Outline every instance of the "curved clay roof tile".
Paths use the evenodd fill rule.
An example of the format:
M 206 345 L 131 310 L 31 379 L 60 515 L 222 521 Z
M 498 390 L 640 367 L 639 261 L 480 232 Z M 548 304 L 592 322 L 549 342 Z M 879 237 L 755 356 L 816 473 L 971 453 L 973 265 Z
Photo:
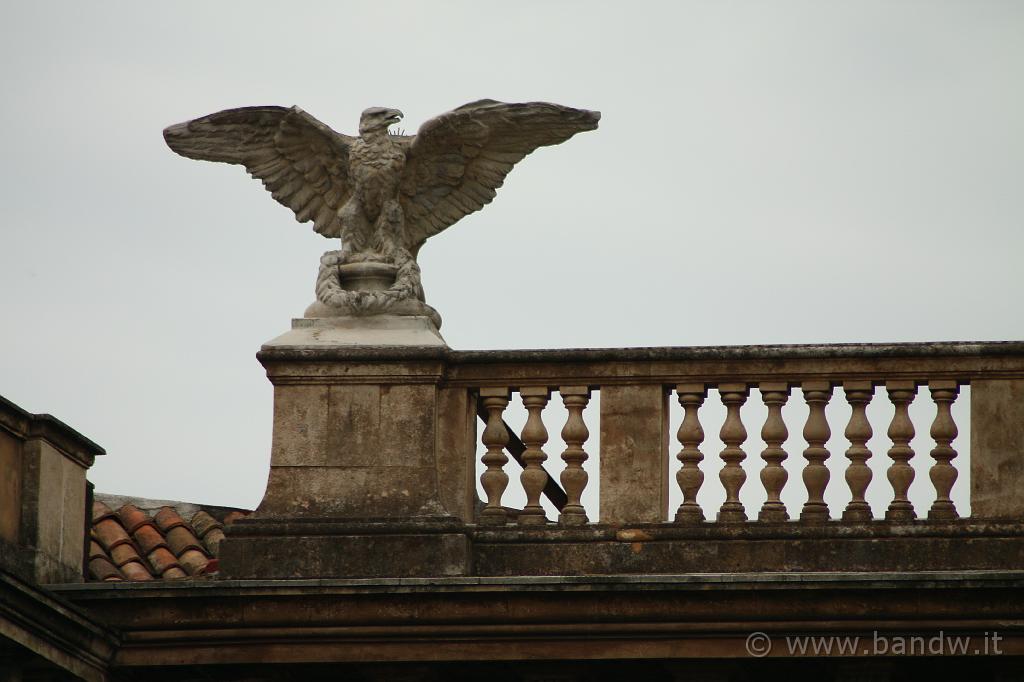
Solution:
M 152 523 L 152 520 L 141 510 L 135 506 L 130 504 L 126 504 L 117 511 L 117 514 L 122 523 L 129 534 L 134 533 L 142 524 Z
M 116 512 L 99 499 L 93 503 L 93 522 L 89 534 L 89 572 L 91 579 L 142 581 L 162 579 L 202 578 L 218 572 L 217 558 L 220 542 L 224 539 L 223 526 L 248 514 L 238 511 L 229 512 L 222 523 L 208 511 L 199 510 L 192 517 L 191 522 L 185 521 L 174 507 L 165 505 L 152 517 L 138 504 L 122 502 Z

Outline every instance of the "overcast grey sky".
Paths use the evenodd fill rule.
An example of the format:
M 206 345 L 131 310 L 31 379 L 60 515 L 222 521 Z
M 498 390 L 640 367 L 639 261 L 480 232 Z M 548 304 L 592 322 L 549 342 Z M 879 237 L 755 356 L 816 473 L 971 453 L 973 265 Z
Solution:
M 401 108 L 407 132 L 434 115 L 474 99 L 545 100 L 603 111 L 600 130 L 533 154 L 515 169 L 492 205 L 431 240 L 419 256 L 428 300 L 444 317 L 443 335 L 455 349 L 482 348 L 1024 339 L 1021 305 L 1024 208 L 1024 3 L 1014 2 L 590 2 L 171 3 L 22 2 L 6 6 L 0 25 L 2 176 L 0 393 L 29 410 L 54 414 L 109 449 L 90 474 L 99 491 L 251 507 L 261 499 L 269 458 L 272 392 L 254 353 L 310 304 L 319 255 L 338 246 L 299 223 L 238 167 L 183 160 L 163 146 L 164 126 L 232 106 L 295 103 L 341 132 L 355 133 L 359 111 L 371 104 Z

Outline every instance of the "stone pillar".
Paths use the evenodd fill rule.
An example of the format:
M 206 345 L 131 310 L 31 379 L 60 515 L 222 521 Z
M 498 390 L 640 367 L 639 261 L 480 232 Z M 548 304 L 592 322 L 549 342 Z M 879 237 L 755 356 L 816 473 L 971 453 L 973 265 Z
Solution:
M 30 414 L 0 396 L 0 567 L 36 583 L 80 582 L 83 578 L 86 523 L 91 516 L 87 508 L 87 489 L 86 472 L 92 465 L 96 456 L 105 454 L 104 449 L 48 414 Z
M 661 385 L 609 385 L 601 388 L 600 399 L 600 522 L 619 525 L 637 523 L 666 521 L 668 514 L 668 394 Z
M 241 578 L 393 577 L 459 575 L 468 571 L 469 542 L 462 528 L 472 509 L 475 412 L 465 392 L 442 387 L 447 347 L 426 317 L 382 317 L 297 320 L 292 331 L 266 344 L 258 356 L 274 386 L 274 419 L 270 474 L 264 499 L 253 514 L 231 526 L 221 550 L 221 569 L 226 576 Z
M 1024 380 L 974 380 L 970 387 L 971 419 L 970 467 L 971 473 L 971 517 L 1024 520 L 1024 423 Z

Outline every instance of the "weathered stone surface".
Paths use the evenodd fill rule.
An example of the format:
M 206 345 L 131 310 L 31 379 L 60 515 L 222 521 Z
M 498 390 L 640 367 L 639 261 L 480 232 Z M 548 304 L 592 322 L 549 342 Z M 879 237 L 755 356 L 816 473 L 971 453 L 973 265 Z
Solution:
M 113 657 L 119 642 L 118 633 L 95 618 L 71 607 L 67 601 L 49 591 L 18 579 L 0 569 L 0 681 L 18 682 L 43 676 L 49 680 L 71 680 L 89 682 L 106 682 L 110 680 L 108 663 Z
M 438 395 L 441 370 L 437 363 L 410 361 L 347 362 L 343 358 L 319 360 L 320 350 L 287 342 L 286 335 L 265 346 L 260 355 L 275 386 L 274 423 L 270 473 L 267 492 L 255 515 L 265 517 L 402 518 L 443 513 L 438 490 Z M 377 343 L 381 329 L 395 324 L 402 330 L 417 322 L 413 319 L 363 318 L 364 326 L 347 325 L 350 340 Z M 301 352 L 284 363 L 273 358 L 274 351 Z M 320 347 L 338 353 L 346 346 L 325 343 Z M 322 328 L 312 326 L 299 328 L 316 331 Z
M 667 394 L 660 385 L 626 385 L 602 388 L 600 408 L 600 520 L 604 523 L 637 523 L 662 521 L 667 518 L 668 490 L 668 411 Z
M 550 362 L 644 362 L 686 360 L 731 361 L 782 360 L 788 361 L 805 360 L 829 361 L 858 359 L 866 361 L 885 361 L 914 358 L 919 365 L 922 358 L 962 358 L 978 370 L 993 362 L 978 363 L 980 358 L 1001 358 L 1016 359 L 1012 366 L 1019 367 L 1020 357 L 1024 352 L 1024 341 L 954 341 L 948 342 L 797 344 L 732 345 L 724 346 L 680 346 L 583 348 L 452 351 L 452 359 L 462 364 L 473 364 L 493 362 L 512 363 L 526 363 L 538 367 Z M 997 360 L 993 369 L 998 367 Z
M 437 386 L 424 384 L 404 385 L 357 385 L 330 386 L 327 437 L 327 465 L 343 467 L 434 467 Z
M 980 572 L 927 571 L 914 573 L 772 573 L 522 577 L 471 577 L 334 580 L 230 581 L 62 586 L 60 594 L 127 633 L 116 660 L 127 669 L 137 666 L 257 663 L 262 666 L 308 662 L 395 661 L 458 662 L 461 671 L 468 661 L 500 661 L 499 667 L 490 669 L 497 679 L 511 679 L 503 672 L 510 661 L 541 661 L 671 659 L 751 659 L 744 645 L 755 624 L 777 639 L 777 656 L 787 656 L 781 637 L 790 634 L 859 634 L 870 642 L 872 631 L 933 636 L 941 629 L 948 633 L 1000 631 L 1005 657 L 967 658 L 974 666 L 1024 653 L 1024 638 L 1014 624 L 1024 609 L 1024 574 L 1020 571 Z M 809 659 L 802 657 L 799 670 L 806 671 Z M 224 627 L 233 621 L 246 627 Z
M 60 582 L 81 577 L 84 556 L 86 472 L 79 464 L 69 459 L 47 442 L 40 440 L 26 441 L 24 448 L 26 480 L 33 483 L 24 499 L 31 502 L 22 512 L 22 529 L 24 538 L 37 549 L 35 560 L 36 579 L 40 582 Z
M 327 465 L 329 453 L 322 445 L 327 442 L 330 386 L 322 385 L 287 385 L 276 387 L 274 393 L 274 418 L 271 453 L 271 467 L 304 465 L 309 466 Z
M 382 518 L 404 519 L 412 517 L 444 514 L 437 492 L 437 473 L 434 466 L 407 467 L 369 466 L 342 467 L 334 466 L 271 466 L 266 495 L 255 513 L 259 517 L 283 518 L 290 517 L 349 518 L 353 519 Z
M 86 471 L 105 450 L 50 415 L 33 415 L 0 397 L 0 546 L 0 568 L 15 572 L 24 579 L 46 584 L 81 579 L 83 572 L 84 548 L 86 529 Z
M 221 567 L 226 575 L 257 577 L 314 577 L 370 575 L 453 575 L 468 571 L 468 542 L 458 528 L 472 513 L 471 493 L 473 414 L 466 390 L 445 392 L 441 387 L 442 370 L 439 362 L 390 358 L 387 352 L 368 362 L 345 359 L 346 350 L 383 349 L 381 332 L 397 332 L 392 342 L 419 344 L 394 346 L 396 356 L 409 347 L 435 353 L 446 348 L 430 322 L 415 318 L 364 318 L 341 325 L 313 320 L 265 346 L 260 356 L 275 387 L 274 422 L 270 472 L 265 497 L 244 529 L 228 533 L 222 546 Z M 408 521 L 446 519 L 455 524 L 455 532 L 439 533 L 413 523 L 400 538 L 393 529 Z M 348 524 L 375 519 L 390 519 L 390 531 L 369 536 Z M 299 520 L 316 521 L 318 532 L 298 531 L 290 538 L 279 537 L 278 531 Z M 432 332 L 434 343 L 421 343 L 420 333 Z M 340 329 L 347 336 L 344 343 L 333 343 Z
M 22 455 L 20 441 L 0 429 L 0 472 L 4 472 L 0 479 L 0 540 L 16 545 L 19 540 L 19 530 L 21 518 L 22 492 Z
M 971 382 L 971 495 L 972 515 L 982 517 L 1024 519 L 1024 379 L 1012 380 L 979 380 Z
M 313 348 L 343 348 L 351 346 L 371 346 L 376 347 L 401 346 L 446 347 L 446 343 L 440 335 L 435 321 L 422 315 L 401 316 L 390 314 L 375 316 L 337 316 L 332 318 L 300 319 L 293 320 L 291 330 L 265 344 L 263 349 L 308 347 Z
M 439 501 L 446 512 L 468 523 L 473 522 L 477 500 L 475 463 L 477 435 L 477 416 L 475 398 L 471 399 L 470 393 L 462 388 L 449 388 L 443 387 L 438 389 L 437 402 L 437 433 L 436 460 Z
M 1024 564 L 1024 529 L 1019 524 L 955 523 L 906 526 L 877 522 L 866 524 L 827 526 L 738 524 L 695 526 L 638 525 L 627 533 L 606 526 L 528 534 L 523 531 L 475 531 L 472 535 L 474 572 L 480 576 L 717 573 L 757 571 L 829 572 L 834 571 L 924 571 L 940 567 L 944 570 L 1013 570 Z
M 224 578 L 247 579 L 370 577 L 386 575 L 396 577 L 429 577 L 466 575 L 470 565 L 470 547 L 468 537 L 462 532 L 439 532 L 434 528 L 409 524 L 401 527 L 391 524 L 385 532 L 367 533 L 365 528 L 340 525 L 321 535 L 300 535 L 288 530 L 282 535 L 271 534 L 275 529 L 229 527 L 227 541 L 222 544 L 221 566 Z M 251 534 L 242 537 L 236 530 Z

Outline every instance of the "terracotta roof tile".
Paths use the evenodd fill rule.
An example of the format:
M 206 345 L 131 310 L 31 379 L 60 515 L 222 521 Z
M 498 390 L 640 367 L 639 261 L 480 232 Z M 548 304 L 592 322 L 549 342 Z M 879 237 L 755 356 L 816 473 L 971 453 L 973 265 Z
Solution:
M 183 569 L 178 566 L 173 566 L 163 573 L 160 577 L 167 580 L 186 579 L 188 576 Z
M 222 528 L 222 524 L 217 521 L 213 516 L 204 511 L 200 510 L 191 518 L 191 524 L 198 537 L 205 539 L 205 537 L 209 531 Z
M 164 545 L 155 548 L 147 556 L 150 565 L 154 570 L 156 575 L 163 577 L 172 569 L 176 568 L 182 570 L 175 555 Z
M 186 525 L 185 522 L 172 507 L 164 506 L 155 516 L 154 518 L 158 526 L 165 532 L 177 527 Z
M 178 556 L 179 563 L 185 568 L 190 575 L 200 575 L 204 573 L 210 560 L 208 556 L 203 552 L 193 549 L 188 549 Z
M 115 515 L 114 513 L 107 505 L 100 501 L 94 499 L 92 513 L 92 519 L 94 524 L 106 517 L 110 517 Z
M 214 557 L 219 556 L 219 547 L 225 536 L 223 532 L 220 528 L 212 528 L 202 538 L 205 545 Z
M 103 519 L 93 526 L 101 543 L 106 550 L 110 551 L 122 543 L 131 543 L 130 538 L 116 518 L 108 517 Z
M 110 581 L 122 581 L 123 578 L 117 568 L 104 556 L 97 556 L 89 559 L 89 568 L 90 572 L 96 580 Z
M 166 548 L 167 544 L 164 537 L 154 525 L 145 524 L 139 527 L 132 536 L 143 554 L 148 554 L 161 547 Z
M 218 572 L 217 558 L 220 542 L 224 539 L 223 526 L 245 516 L 248 512 L 212 507 L 195 511 L 195 505 L 182 504 L 192 515 L 191 521 L 186 521 L 177 507 L 163 506 L 151 517 L 156 505 L 137 498 L 129 498 L 138 503 L 127 502 L 126 498 L 106 497 L 120 505 L 116 511 L 99 499 L 94 501 L 92 527 L 90 532 L 89 571 L 91 579 L 111 581 L 123 580 L 140 581 L 159 579 L 170 580 L 205 577 Z
M 109 552 L 109 556 L 118 567 L 132 561 L 141 561 L 139 553 L 131 543 L 126 543 L 118 546 Z
M 138 560 L 127 563 L 120 567 L 121 572 L 129 581 L 145 581 L 152 580 L 155 578 L 146 567 L 142 561 Z
M 144 512 L 133 505 L 127 503 L 116 512 L 126 530 L 130 534 L 134 533 L 141 525 L 148 523 L 152 524 L 153 520 L 148 517 Z
M 209 553 L 198 538 L 185 526 L 177 526 L 170 529 L 166 534 L 167 542 L 174 553 L 179 557 L 185 552 L 191 550 L 195 550 L 205 555 Z

